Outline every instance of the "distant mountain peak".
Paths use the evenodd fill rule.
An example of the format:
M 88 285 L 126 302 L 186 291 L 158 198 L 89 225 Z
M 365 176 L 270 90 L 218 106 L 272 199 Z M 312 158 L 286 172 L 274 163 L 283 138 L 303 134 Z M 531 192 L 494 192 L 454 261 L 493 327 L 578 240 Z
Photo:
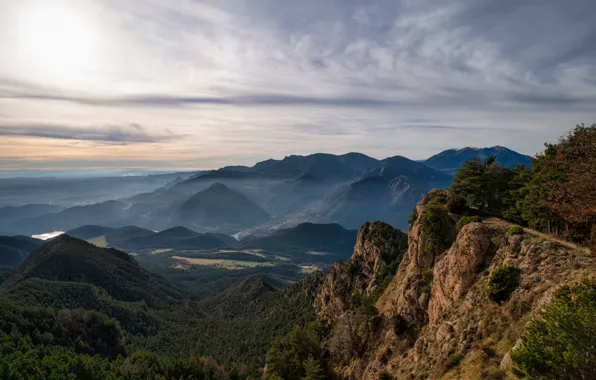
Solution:
M 519 164 L 531 167 L 531 157 L 521 154 L 503 146 L 497 145 L 495 146 L 482 148 L 470 147 L 466 147 L 458 149 L 449 149 L 441 152 L 422 162 L 428 166 L 448 174 L 454 175 L 458 169 L 462 167 L 466 161 L 470 161 L 476 159 L 483 161 L 492 155 L 496 157 L 498 164 L 505 167 L 513 168 Z

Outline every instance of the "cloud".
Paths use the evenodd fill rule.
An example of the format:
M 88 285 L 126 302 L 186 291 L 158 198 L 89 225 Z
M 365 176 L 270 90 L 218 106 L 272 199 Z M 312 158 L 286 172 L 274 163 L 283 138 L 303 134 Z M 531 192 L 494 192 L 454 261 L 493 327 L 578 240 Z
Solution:
M 143 126 L 136 124 L 132 124 L 124 126 L 115 126 L 111 125 L 95 127 L 77 127 L 42 124 L 14 125 L 0 124 L 0 136 L 38 137 L 45 138 L 67 140 L 80 140 L 104 142 L 117 143 L 153 143 L 174 140 L 182 137 L 171 132 L 161 135 L 155 135 L 149 134 Z
M 156 95 L 140 95 L 125 97 L 104 98 L 82 97 L 64 95 L 13 93 L 11 94 L 0 94 L 0 99 L 21 99 L 55 101 L 62 101 L 97 106 L 129 106 L 160 107 L 194 105 L 222 105 L 245 106 L 300 106 L 323 107 L 350 107 L 365 108 L 395 106 L 398 102 L 387 100 L 362 97 L 317 97 L 282 95 L 271 94 L 229 97 L 172 96 Z
M 552 141 L 579 122 L 596 122 L 596 25 L 593 21 L 596 5 L 593 0 L 533 0 L 529 1 L 455 0 L 451 1 L 365 0 L 280 2 L 276 0 L 221 0 L 208 2 L 180 0 L 62 0 L 99 30 L 101 43 L 94 47 L 92 64 L 68 67 L 49 67 L 43 58 L 26 55 L 10 13 L 21 2 L 7 2 L 0 19 L 0 113 L 10 118 L 13 134 L 27 124 L 32 133 L 61 136 L 77 134 L 73 131 L 56 132 L 55 125 L 116 125 L 136 137 L 114 137 L 103 127 L 86 135 L 104 134 L 106 140 L 126 139 L 164 142 L 159 152 L 137 151 L 133 154 L 192 165 L 192 158 L 235 164 L 296 153 L 361 151 L 377 157 L 399 154 L 422 158 L 451 147 L 504 145 L 530 155 L 542 149 L 544 141 Z M 148 126 L 144 132 L 124 126 L 132 121 Z M 28 124 L 33 119 L 58 121 L 47 126 Z M 118 151 L 129 160 L 130 148 Z

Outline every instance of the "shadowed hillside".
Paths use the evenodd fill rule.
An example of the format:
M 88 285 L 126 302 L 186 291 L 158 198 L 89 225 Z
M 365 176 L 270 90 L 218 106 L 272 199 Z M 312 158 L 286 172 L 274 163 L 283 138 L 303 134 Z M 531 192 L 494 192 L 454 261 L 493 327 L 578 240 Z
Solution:
M 169 299 L 180 296 L 175 290 L 141 268 L 132 256 L 118 250 L 101 248 L 66 235 L 62 235 L 45 244 L 26 259 L 6 282 L 3 287 L 9 287 L 30 278 L 36 278 L 55 281 L 86 282 L 105 289 L 109 295 L 116 299 L 124 301 L 139 301 L 143 300 L 150 304 L 157 305 L 167 303 Z

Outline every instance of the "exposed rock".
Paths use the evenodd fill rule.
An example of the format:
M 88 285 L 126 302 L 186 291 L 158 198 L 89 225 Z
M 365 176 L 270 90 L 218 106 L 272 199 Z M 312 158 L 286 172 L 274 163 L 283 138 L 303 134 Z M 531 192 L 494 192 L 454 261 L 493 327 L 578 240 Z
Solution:
M 345 356 L 345 351 L 335 349 L 331 365 L 340 378 L 377 379 L 384 370 L 398 379 L 479 378 L 504 378 L 514 365 L 510 357 L 510 351 L 518 341 L 527 322 L 549 302 L 555 289 L 564 283 L 592 276 L 596 269 L 596 258 L 562 246 L 548 239 L 529 234 L 506 236 L 508 224 L 495 218 L 465 225 L 447 248 L 429 249 L 428 242 L 434 236 L 424 236 L 421 219 L 428 207 L 434 207 L 445 196 L 445 192 L 435 190 L 428 194 L 416 207 L 408 235 L 409 246 L 395 276 L 376 304 L 380 315 L 357 315 L 350 311 L 353 294 L 368 294 L 372 289 L 371 284 L 379 267 L 377 250 L 382 244 L 367 245 L 364 231 L 360 233 L 352 264 L 337 264 L 326 278 L 315 303 L 319 312 L 333 327 L 330 343 L 337 343 L 341 347 L 350 346 L 343 335 L 350 331 L 357 336 L 362 335 L 367 345 L 352 345 L 363 351 L 356 354 Z M 490 276 L 494 270 L 505 265 L 517 267 L 521 271 L 519 284 L 508 300 L 500 304 L 491 301 L 487 294 Z M 449 222 L 446 236 L 454 232 Z M 355 341 L 358 337 L 350 336 L 350 342 Z
M 429 241 L 432 237 L 423 233 L 421 220 L 424 216 L 427 206 L 437 198 L 447 196 L 445 191 L 435 189 L 428 193 L 416 207 L 414 212 L 417 217 L 411 226 L 408 235 L 408 249 L 394 279 L 377 304 L 379 311 L 391 317 L 399 315 L 412 324 L 420 324 L 428 322 L 427 307 L 431 289 L 424 274 L 430 274 L 438 256 L 438 252 L 434 249 L 428 249 Z M 448 231 L 443 232 L 448 235 L 454 234 L 455 228 L 455 222 L 451 220 Z
M 428 307 L 429 325 L 419 324 L 420 333 L 413 348 L 403 351 L 395 350 L 389 364 L 397 378 L 407 377 L 411 373 L 428 373 L 428 378 L 450 378 L 449 372 L 445 372 L 445 364 L 450 357 L 456 356 L 462 359 L 457 370 L 459 378 L 483 378 L 488 373 L 499 373 L 504 370 L 509 371 L 513 365 L 508 354 L 519 338 L 524 327 L 534 314 L 549 302 L 555 289 L 565 282 L 578 280 L 593 275 L 596 265 L 596 258 L 582 255 L 556 245 L 544 244 L 544 239 L 530 235 L 506 236 L 504 225 L 488 221 L 482 224 L 474 223 L 463 228 L 452 247 L 437 262 L 434 269 L 431 295 Z M 505 265 L 512 265 L 521 269 L 520 284 L 508 301 L 501 306 L 489 300 L 487 294 L 490 273 L 495 269 Z M 370 366 L 364 372 L 365 378 L 374 378 L 376 374 L 374 367 Z
M 363 225 L 359 231 L 352 258 L 345 263 L 336 262 L 326 277 L 320 291 L 315 300 L 314 306 L 321 320 L 325 322 L 333 321 L 345 312 L 350 309 L 355 297 L 364 296 L 370 297 L 377 289 L 379 277 L 383 272 L 383 268 L 403 249 L 405 237 L 403 233 L 382 222 L 370 222 Z
M 449 250 L 436 264 L 433 272 L 432 295 L 428 310 L 429 320 L 431 324 L 438 320 L 441 314 L 455 303 L 463 298 L 475 280 L 478 273 L 482 270 L 485 263 L 495 252 L 497 248 L 491 243 L 491 237 L 495 232 L 488 227 L 480 223 L 471 223 L 462 228 L 456 241 Z

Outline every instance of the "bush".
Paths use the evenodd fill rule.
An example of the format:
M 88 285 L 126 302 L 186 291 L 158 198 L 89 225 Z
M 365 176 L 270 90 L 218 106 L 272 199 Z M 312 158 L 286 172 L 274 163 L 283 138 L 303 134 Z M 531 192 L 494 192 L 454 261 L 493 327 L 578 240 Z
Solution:
M 552 302 L 540 316 L 531 321 L 522 335 L 520 346 L 512 352 L 511 357 L 514 363 L 514 371 L 517 375 L 533 379 L 593 379 L 596 366 L 596 346 L 594 342 L 594 335 L 596 323 L 596 281 L 592 279 L 578 283 L 564 286 L 556 291 Z
M 410 326 L 406 319 L 401 316 L 402 315 L 398 315 L 394 318 L 393 322 L 393 326 L 395 334 L 399 336 L 409 331 L 410 330 Z
M 386 371 L 383 371 L 379 376 L 379 380 L 393 380 L 394 378 L 393 376 Z
M 411 227 L 418 218 L 418 215 L 416 209 L 414 208 L 413 212 L 410 214 L 408 222 L 408 225 Z
M 445 373 L 446 372 L 447 372 L 451 369 L 456 367 L 460 364 L 461 360 L 461 358 L 459 355 L 455 354 L 456 355 L 451 355 L 446 361 L 444 364 Z
M 436 204 L 430 204 L 426 206 L 425 210 L 420 219 L 421 225 L 421 230 L 426 240 L 426 244 L 425 249 L 436 254 L 448 247 L 452 240 L 451 232 L 452 228 L 449 216 L 446 210 L 443 206 Z
M 433 280 L 433 269 L 424 269 L 421 274 L 422 279 L 427 285 L 431 285 Z
M 462 216 L 458 221 L 456 225 L 457 229 L 460 230 L 466 225 L 470 223 L 472 223 L 481 222 L 481 218 L 477 216 L 471 216 L 473 217 L 467 216 Z
M 511 266 L 504 266 L 495 269 L 490 276 L 489 284 L 488 295 L 491 300 L 500 304 L 508 300 L 513 292 L 519 286 L 520 274 L 521 272 L 519 268 Z
M 592 226 L 592 228 L 591 235 L 589 243 L 589 248 L 592 254 L 592 255 L 596 255 L 596 224 Z
M 516 225 L 510 227 L 507 232 L 507 235 L 511 236 L 512 235 L 520 235 L 524 233 L 523 227 Z
M 454 195 L 450 195 L 446 203 L 446 207 L 449 212 L 452 213 L 457 214 L 461 214 L 468 210 L 467 204 L 465 199 L 462 197 Z

